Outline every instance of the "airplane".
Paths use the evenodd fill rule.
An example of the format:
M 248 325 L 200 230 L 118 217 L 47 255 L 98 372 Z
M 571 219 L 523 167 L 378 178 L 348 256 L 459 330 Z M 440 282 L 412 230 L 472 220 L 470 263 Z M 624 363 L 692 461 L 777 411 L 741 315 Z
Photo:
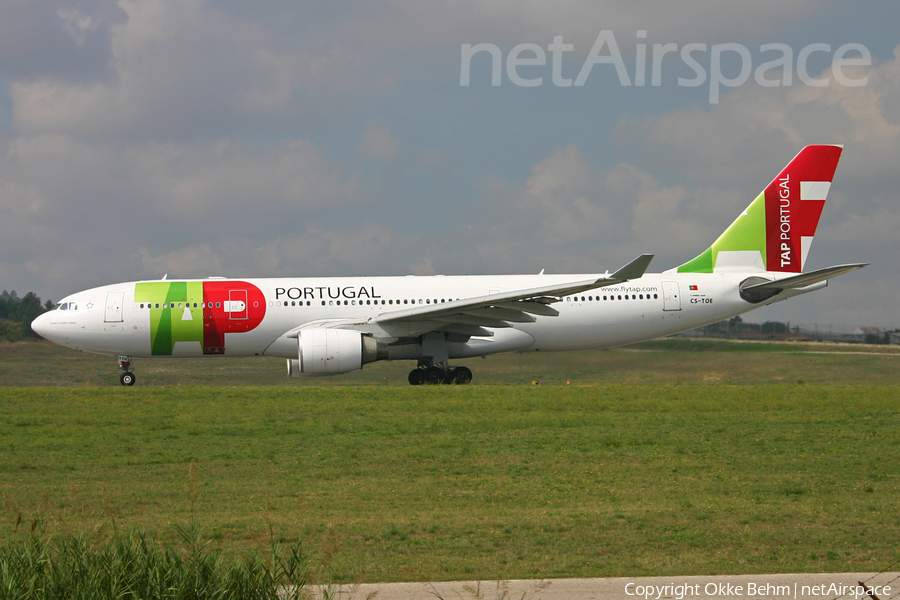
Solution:
M 843 145 L 812 145 L 804 147 L 709 248 L 688 262 L 658 274 L 645 273 L 654 255 L 644 253 L 612 273 L 572 275 L 428 276 L 231 279 L 220 278 L 126 282 L 95 288 L 68 296 L 32 322 L 32 329 L 46 339 L 81 351 L 118 356 L 121 385 L 135 385 L 134 358 L 177 357 L 278 357 L 286 359 L 287 376 L 307 377 L 345 374 L 361 370 L 366 364 L 382 360 L 415 360 L 417 365 L 408 375 L 409 384 L 469 384 L 472 371 L 449 361 L 499 353 L 569 351 L 615 347 L 666 336 L 713 323 L 768 305 L 826 287 L 829 279 L 864 267 L 870 263 L 845 264 L 802 273 Z

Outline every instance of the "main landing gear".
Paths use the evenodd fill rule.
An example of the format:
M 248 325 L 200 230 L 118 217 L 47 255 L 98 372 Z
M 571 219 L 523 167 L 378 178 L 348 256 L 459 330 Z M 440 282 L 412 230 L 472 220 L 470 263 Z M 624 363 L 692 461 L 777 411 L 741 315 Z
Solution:
M 120 383 L 124 386 L 133 386 L 136 380 L 136 376 L 132 371 L 131 363 L 132 361 L 130 356 L 118 356 L 118 368 L 124 372 L 120 376 Z
M 463 366 L 446 368 L 442 366 L 433 364 L 429 364 L 430 362 L 420 361 L 419 365 L 409 373 L 408 380 L 411 385 L 466 384 L 470 383 L 472 379 L 472 374 L 471 370 Z

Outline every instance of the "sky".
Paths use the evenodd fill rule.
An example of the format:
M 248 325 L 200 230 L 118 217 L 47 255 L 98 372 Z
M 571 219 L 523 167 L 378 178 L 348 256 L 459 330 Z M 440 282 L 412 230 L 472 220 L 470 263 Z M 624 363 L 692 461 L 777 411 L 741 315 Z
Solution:
M 128 280 L 168 278 L 536 273 L 592 273 L 615 269 L 643 252 L 656 254 L 651 272 L 676 267 L 704 251 L 804 145 L 817 142 L 845 145 L 806 269 L 852 262 L 872 262 L 870 267 L 835 279 L 822 291 L 755 311 L 746 321 L 776 320 L 848 331 L 860 326 L 900 327 L 900 202 L 900 30 L 900 4 L 874 1 L 800 0 L 789 2 L 526 0 L 255 1 L 145 0 L 50 1 L 0 0 L 0 289 L 36 292 L 45 301 L 91 287 Z M 491 47 L 501 57 L 496 74 Z

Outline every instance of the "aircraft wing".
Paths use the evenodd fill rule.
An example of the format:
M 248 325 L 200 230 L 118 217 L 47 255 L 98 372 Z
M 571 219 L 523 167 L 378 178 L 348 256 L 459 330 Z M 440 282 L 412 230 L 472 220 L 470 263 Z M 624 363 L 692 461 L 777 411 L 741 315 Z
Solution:
M 871 263 L 855 263 L 853 264 L 839 265 L 772 281 L 760 281 L 756 278 L 751 278 L 741 285 L 740 290 L 742 297 L 752 302 L 757 302 L 767 299 L 788 289 L 803 288 L 864 267 Z
M 642 276 L 653 258 L 652 254 L 643 254 L 613 273 L 596 279 L 583 280 L 499 293 L 389 312 L 374 318 L 372 322 L 384 325 L 392 323 L 432 321 L 436 322 L 430 330 L 443 329 L 452 330 L 473 335 L 492 335 L 485 327 L 510 327 L 510 322 L 532 322 L 536 319 L 531 315 L 558 316 L 559 312 L 548 305 L 558 302 L 559 298 L 589 290 L 618 284 Z

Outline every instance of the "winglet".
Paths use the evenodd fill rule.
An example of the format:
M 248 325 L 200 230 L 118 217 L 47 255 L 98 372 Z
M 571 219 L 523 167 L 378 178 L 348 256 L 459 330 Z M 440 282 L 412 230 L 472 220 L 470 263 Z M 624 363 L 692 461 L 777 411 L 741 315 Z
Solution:
M 633 279 L 637 279 L 643 276 L 654 256 L 653 254 L 642 254 L 610 275 L 607 279 L 624 281 Z

